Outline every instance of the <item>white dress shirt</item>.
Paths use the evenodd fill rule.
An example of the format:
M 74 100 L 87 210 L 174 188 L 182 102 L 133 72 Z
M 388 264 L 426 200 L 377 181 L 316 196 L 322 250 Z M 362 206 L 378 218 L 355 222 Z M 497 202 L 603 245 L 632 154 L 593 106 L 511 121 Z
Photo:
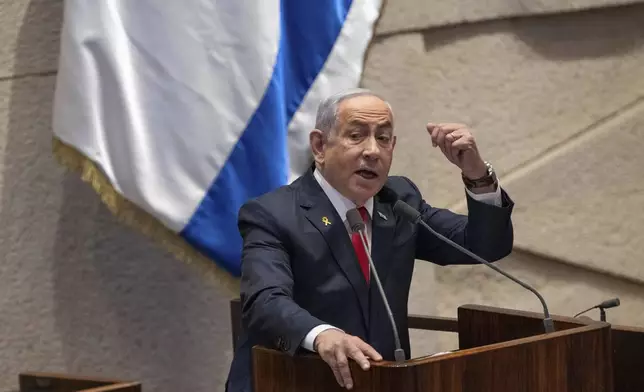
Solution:
M 313 172 L 315 178 L 341 218 L 347 230 L 347 235 L 351 237 L 351 232 L 346 217 L 346 212 L 351 209 L 358 207 L 351 201 L 342 195 L 326 181 L 326 180 L 317 169 Z M 466 191 L 473 199 L 500 207 L 502 204 L 502 199 L 500 187 L 499 185 L 494 193 L 474 194 L 466 188 Z M 315 351 L 313 345 L 318 334 L 328 329 L 333 328 L 340 329 L 324 323 L 313 328 L 305 337 L 302 343 L 302 347 L 310 351 Z M 364 205 L 368 212 L 369 219 L 365 224 L 368 248 L 371 249 L 371 236 L 372 232 L 371 225 L 371 218 L 374 208 L 374 201 L 373 197 L 367 200 Z

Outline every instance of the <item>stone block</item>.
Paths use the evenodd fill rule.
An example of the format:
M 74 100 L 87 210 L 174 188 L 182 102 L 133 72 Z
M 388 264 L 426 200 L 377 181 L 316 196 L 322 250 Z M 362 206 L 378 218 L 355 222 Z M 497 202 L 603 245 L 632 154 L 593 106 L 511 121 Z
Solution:
M 377 24 L 376 35 L 388 35 L 406 31 L 416 31 L 443 26 L 477 22 L 515 17 L 536 16 L 547 14 L 563 13 L 608 7 L 625 6 L 641 2 L 641 0 L 483 0 L 398 0 L 385 2 L 380 19 Z
M 483 25 L 464 25 L 454 29 L 433 31 L 426 34 L 403 34 L 377 41 L 371 48 L 366 63 L 363 85 L 385 95 L 393 106 L 398 137 L 392 173 L 407 175 L 417 182 L 427 199 L 438 206 L 450 206 L 465 199 L 458 169 L 444 158 L 439 149 L 432 147 L 425 129 L 426 122 L 461 122 L 469 125 L 473 130 L 483 157 L 495 165 L 502 181 L 505 174 L 530 161 L 587 129 L 597 122 L 635 101 L 644 94 L 644 5 L 628 12 L 616 10 L 602 14 L 573 14 L 548 18 L 497 21 Z
M 644 226 L 644 215 L 639 212 L 644 204 L 644 154 L 640 148 L 644 143 L 644 98 L 638 104 L 606 123 L 598 126 L 517 173 L 506 186 L 519 203 L 515 211 L 516 243 L 518 248 L 618 275 L 644 283 L 644 264 L 642 260 L 644 244 L 640 237 Z
M 14 0 L 12 1 L 3 1 L 0 7 L 0 44 L 0 78 L 15 75 L 21 75 L 56 71 L 59 50 L 60 34 L 63 16 L 63 0 Z

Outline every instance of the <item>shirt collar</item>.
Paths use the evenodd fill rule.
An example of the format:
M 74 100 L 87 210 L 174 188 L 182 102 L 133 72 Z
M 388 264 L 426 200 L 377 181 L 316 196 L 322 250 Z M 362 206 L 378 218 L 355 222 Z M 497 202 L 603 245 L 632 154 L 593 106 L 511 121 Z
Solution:
M 344 222 L 346 219 L 346 212 L 351 209 L 357 207 L 356 204 L 341 194 L 327 182 L 317 168 L 314 171 L 314 176 L 341 218 Z M 374 200 L 372 196 L 365 202 L 364 206 L 367 210 L 369 214 L 369 218 L 373 216 Z

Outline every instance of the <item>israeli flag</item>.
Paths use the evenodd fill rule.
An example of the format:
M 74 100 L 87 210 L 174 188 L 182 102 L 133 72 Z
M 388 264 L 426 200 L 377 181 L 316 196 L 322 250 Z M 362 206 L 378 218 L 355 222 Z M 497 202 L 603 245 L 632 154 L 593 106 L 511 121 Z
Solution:
M 241 238 L 236 227 L 239 207 L 247 200 L 288 183 L 304 172 L 311 162 L 307 135 L 314 125 L 317 105 L 324 96 L 359 85 L 365 55 L 381 5 L 381 0 L 66 0 L 54 108 L 53 130 L 56 142 L 74 151 L 96 167 L 117 196 L 140 209 L 232 276 L 240 275 Z

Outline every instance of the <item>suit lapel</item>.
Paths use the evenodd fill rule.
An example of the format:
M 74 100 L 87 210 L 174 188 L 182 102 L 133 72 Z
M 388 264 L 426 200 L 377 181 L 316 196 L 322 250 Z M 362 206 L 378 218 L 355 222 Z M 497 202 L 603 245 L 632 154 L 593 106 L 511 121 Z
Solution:
M 391 205 L 387 203 L 383 203 L 379 202 L 377 196 L 374 205 L 374 210 L 372 220 L 372 250 L 371 254 L 376 269 L 381 282 L 384 286 L 392 261 L 392 256 L 391 251 L 395 233 L 396 221 Z M 374 281 L 372 284 L 376 284 Z
M 309 174 L 304 179 L 305 194 L 301 195 L 300 204 L 307 218 L 311 223 L 318 230 L 325 240 L 334 258 L 353 288 L 359 301 L 366 329 L 369 316 L 369 289 L 363 275 L 347 229 L 342 219 L 317 183 L 313 175 Z

